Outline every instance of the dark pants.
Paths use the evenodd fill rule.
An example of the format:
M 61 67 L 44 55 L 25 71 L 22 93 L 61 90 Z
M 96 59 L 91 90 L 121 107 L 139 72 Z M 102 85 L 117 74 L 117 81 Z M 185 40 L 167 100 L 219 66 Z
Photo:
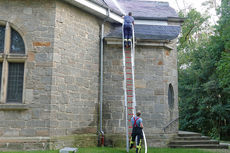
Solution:
M 128 45 L 130 46 L 131 45 L 132 33 L 132 25 L 124 25 L 124 32 L 125 46 L 128 40 Z
M 141 153 L 141 148 L 143 136 L 142 129 L 139 127 L 134 127 L 132 131 L 131 139 L 130 146 L 130 150 L 132 148 L 135 142 L 136 136 L 137 138 L 137 140 L 136 153 Z

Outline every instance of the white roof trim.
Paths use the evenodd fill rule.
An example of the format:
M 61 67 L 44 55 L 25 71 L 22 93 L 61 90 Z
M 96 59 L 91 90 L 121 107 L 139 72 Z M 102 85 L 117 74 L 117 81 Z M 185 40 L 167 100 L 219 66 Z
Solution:
M 163 21 L 149 20 L 135 20 L 135 24 L 142 25 L 168 25 L 168 22 L 167 21 Z
M 94 3 L 87 0 L 64 0 L 82 9 L 92 13 L 93 14 L 98 16 L 104 18 L 107 16 L 109 17 L 110 21 L 115 21 L 121 23 L 123 23 L 123 21 L 122 17 L 112 12 L 108 12 L 108 9 L 100 6 Z

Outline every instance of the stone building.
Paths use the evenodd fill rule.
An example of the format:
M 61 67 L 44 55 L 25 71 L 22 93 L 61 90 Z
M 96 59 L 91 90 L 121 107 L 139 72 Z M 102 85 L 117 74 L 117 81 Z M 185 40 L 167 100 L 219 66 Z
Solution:
M 125 138 L 125 123 L 122 81 L 123 81 L 122 66 L 121 25 L 123 20 L 121 10 L 110 0 L 0 0 L 0 88 L 0 150 L 18 150 L 60 148 L 64 146 L 73 146 L 97 145 L 99 127 L 100 79 L 100 38 L 104 38 L 104 60 L 103 109 L 102 114 L 106 145 L 119 145 Z M 118 0 L 121 7 L 125 12 L 132 11 L 135 19 L 136 49 L 136 73 L 135 77 L 136 81 L 137 109 L 142 110 L 146 136 L 149 146 L 166 146 L 167 142 L 172 135 L 176 134 L 177 130 L 178 105 L 177 60 L 176 42 L 180 29 L 181 20 L 167 2 L 153 2 L 142 0 Z M 104 31 L 105 37 L 101 36 Z

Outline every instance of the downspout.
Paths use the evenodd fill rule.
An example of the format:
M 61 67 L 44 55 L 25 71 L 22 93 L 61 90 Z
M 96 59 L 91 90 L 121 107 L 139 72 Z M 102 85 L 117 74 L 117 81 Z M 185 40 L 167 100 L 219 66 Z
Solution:
M 99 140 L 100 144 L 98 145 L 104 146 L 104 132 L 102 128 L 102 123 L 103 121 L 102 122 L 103 108 L 103 71 L 104 73 L 103 68 L 103 64 L 104 58 L 103 60 L 104 51 L 104 47 L 103 49 L 104 43 L 103 44 L 104 34 L 104 25 L 107 20 L 109 17 L 110 13 L 110 9 L 108 8 L 107 12 L 107 16 L 103 21 L 101 25 L 101 29 L 100 42 L 100 133 L 101 137 L 99 137 Z

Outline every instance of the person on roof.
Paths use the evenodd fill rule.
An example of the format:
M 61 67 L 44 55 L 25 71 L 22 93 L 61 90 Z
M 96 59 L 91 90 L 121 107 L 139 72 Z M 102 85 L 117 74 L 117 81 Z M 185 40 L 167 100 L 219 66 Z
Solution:
M 124 16 L 124 44 L 126 47 L 130 47 L 131 46 L 132 32 L 132 27 L 134 24 L 134 18 L 132 16 L 132 12 L 129 12 L 128 15 Z
M 142 131 L 143 127 L 142 118 L 140 118 L 141 112 L 139 111 L 135 114 L 137 115 L 131 118 L 132 126 L 133 127 L 132 132 L 130 144 L 130 149 L 132 149 L 134 145 L 135 141 L 136 136 L 137 138 L 137 140 L 136 153 L 140 153 L 141 151 L 141 144 L 143 137 L 143 135 Z

